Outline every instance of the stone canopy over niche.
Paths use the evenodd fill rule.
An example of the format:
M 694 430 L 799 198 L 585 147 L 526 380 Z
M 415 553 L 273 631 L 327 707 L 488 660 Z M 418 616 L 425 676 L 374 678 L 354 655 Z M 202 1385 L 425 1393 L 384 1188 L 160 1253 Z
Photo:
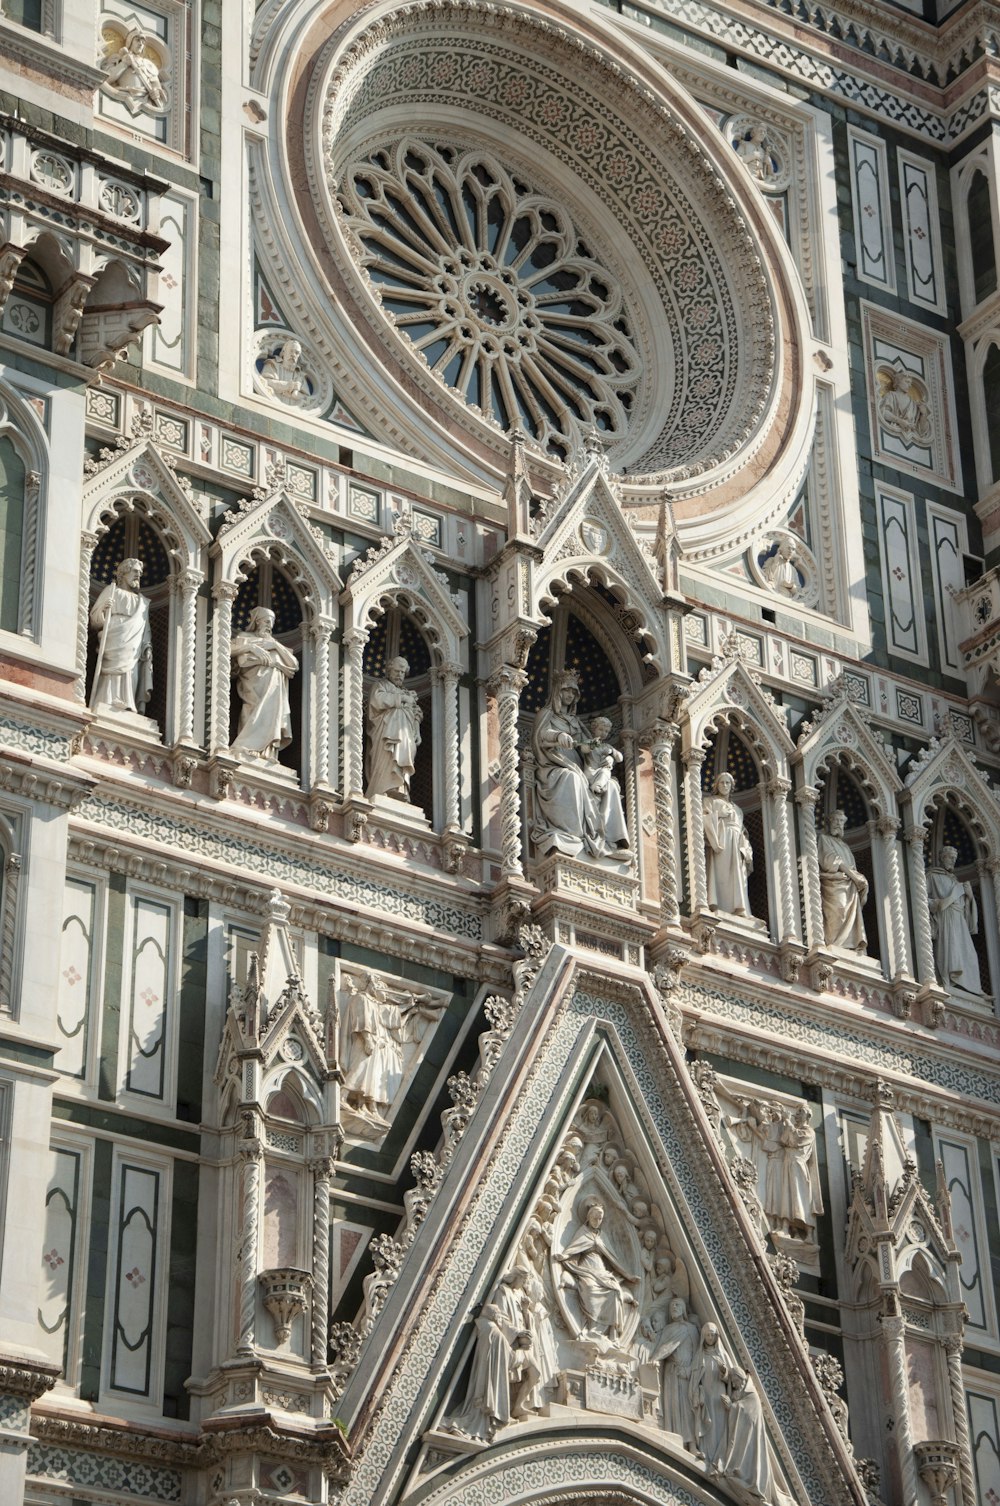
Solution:
M 351 32 L 345 27 L 312 62 L 305 139 L 311 202 L 306 219 L 319 225 L 311 257 L 328 281 L 347 290 L 355 325 L 390 376 L 424 393 L 438 425 L 471 452 L 505 454 L 504 433 L 518 426 L 553 458 L 567 459 L 588 427 L 602 432 L 612 467 L 637 482 L 698 492 L 695 512 L 710 510 L 752 461 L 754 480 L 803 444 L 807 423 L 795 303 L 772 232 L 742 185 L 731 181 L 721 153 L 694 104 L 661 73 L 655 91 L 566 26 L 459 3 L 407 6 Z

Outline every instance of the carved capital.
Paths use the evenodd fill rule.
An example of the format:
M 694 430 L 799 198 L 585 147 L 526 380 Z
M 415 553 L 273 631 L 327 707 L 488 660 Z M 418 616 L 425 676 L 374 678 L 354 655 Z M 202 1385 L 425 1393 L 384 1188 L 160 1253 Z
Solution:
M 790 780 L 780 777 L 775 777 L 764 783 L 764 791 L 772 800 L 784 800 L 792 789 Z
M 327 1181 L 333 1176 L 335 1163 L 331 1156 L 320 1156 L 308 1161 L 308 1168 L 318 1182 Z
M 343 642 L 348 649 L 356 651 L 359 655 L 368 641 L 369 633 L 366 628 L 356 626 L 348 629 L 343 635 Z
M 682 757 L 682 761 L 686 769 L 701 767 L 704 763 L 707 755 L 707 750 L 700 747 L 692 747 L 683 752 Z
M 822 793 L 818 788 L 808 785 L 803 785 L 794 794 L 794 801 L 802 810 L 814 809 L 819 802 Z
M 894 838 L 899 829 L 899 822 L 897 818 L 889 814 L 879 817 L 874 823 L 876 831 L 881 838 L 888 839 Z
M 916 849 L 921 848 L 926 842 L 928 835 L 927 829 L 923 826 L 919 825 L 915 825 L 904 828 L 903 835 L 905 841 Z
M 529 678 L 524 671 L 509 665 L 503 665 L 486 681 L 487 694 L 492 699 L 496 700 L 512 698 L 518 699 Z
M 212 589 L 212 599 L 219 603 L 235 601 L 239 588 L 237 584 L 226 581 L 216 582 Z
M 447 660 L 434 667 L 433 672 L 434 677 L 437 681 L 446 685 L 450 682 L 455 683 L 462 674 L 462 667 L 458 662 Z

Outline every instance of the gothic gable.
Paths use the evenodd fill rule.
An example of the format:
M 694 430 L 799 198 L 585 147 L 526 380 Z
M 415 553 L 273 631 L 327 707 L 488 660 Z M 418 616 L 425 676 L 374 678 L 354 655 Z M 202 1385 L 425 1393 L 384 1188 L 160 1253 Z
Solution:
M 975 811 L 974 826 L 984 835 L 993 855 L 1000 853 L 1000 817 L 995 794 L 984 774 L 976 765 L 970 752 L 951 733 L 942 740 L 934 739 L 913 762 L 903 782 L 911 803 L 912 819 L 916 825 L 926 821 L 929 808 L 937 797 L 952 794 L 968 809 Z
M 122 505 L 132 505 L 137 495 L 144 499 L 154 521 L 162 528 L 166 542 L 181 568 L 200 568 L 202 551 L 211 543 L 211 536 L 202 510 L 194 499 L 189 482 L 180 478 L 167 458 L 144 429 L 139 428 L 131 441 L 116 451 L 106 451 L 102 460 L 94 465 L 83 485 L 83 524 L 85 531 L 99 534 L 108 526 L 105 519 Z
M 713 729 L 722 721 L 734 717 L 757 749 L 764 769 L 773 776 L 783 771 L 794 749 L 784 713 L 739 653 L 737 644 L 724 657 L 714 659 L 711 668 L 703 670 L 684 701 L 684 713 L 690 729 L 690 747 L 705 747 Z
M 282 485 L 275 491 L 257 493 L 224 521 L 213 547 L 222 564 L 222 579 L 236 582 L 241 572 L 251 565 L 255 552 L 276 551 L 284 563 L 302 575 L 313 613 L 333 621 L 337 597 L 342 587 L 332 553 L 319 531 L 303 514 L 294 500 Z
M 829 761 L 844 760 L 859 779 L 874 809 L 882 816 L 894 812 L 895 800 L 902 785 L 890 752 L 883 740 L 871 730 L 846 696 L 835 696 L 812 721 L 805 723 L 797 742 L 796 761 L 801 762 L 806 785 L 816 785 Z
M 653 1353 L 678 1298 L 696 1315 L 699 1345 L 713 1348 L 703 1325 L 714 1322 L 733 1369 L 749 1380 L 745 1424 L 768 1471 L 765 1499 L 831 1503 L 863 1500 L 859 1483 L 746 1208 L 738 1195 L 678 1047 L 644 974 L 623 981 L 555 946 L 540 969 L 495 1069 L 469 1119 L 375 1321 L 355 1374 L 338 1403 L 359 1462 L 343 1503 L 470 1499 L 471 1484 L 509 1467 L 511 1455 L 566 1458 L 583 1433 L 645 1449 L 658 1488 L 684 1484 L 703 1500 L 708 1486 L 748 1501 L 751 1489 L 727 1474 L 718 1435 L 713 1470 L 705 1469 L 679 1433 L 664 1427 Z M 476 1348 L 496 1306 L 518 1307 L 517 1285 L 527 1280 L 540 1303 L 558 1312 L 546 1367 L 560 1370 L 543 1398 L 521 1399 L 528 1417 L 500 1427 L 477 1407 Z M 614 1485 L 610 1474 L 588 1480 L 587 1499 Z M 370 1407 L 378 1395 L 380 1422 L 372 1431 Z M 420 1442 L 424 1447 L 415 1471 L 406 1462 Z
M 447 579 L 417 546 L 410 533 L 405 531 L 394 538 L 385 538 L 355 563 L 341 597 L 342 604 L 352 609 L 353 626 L 364 626 L 369 616 L 381 610 L 379 604 L 387 598 L 408 605 L 426 626 L 446 659 L 456 660 L 460 641 L 468 635 L 468 626 L 449 588 Z

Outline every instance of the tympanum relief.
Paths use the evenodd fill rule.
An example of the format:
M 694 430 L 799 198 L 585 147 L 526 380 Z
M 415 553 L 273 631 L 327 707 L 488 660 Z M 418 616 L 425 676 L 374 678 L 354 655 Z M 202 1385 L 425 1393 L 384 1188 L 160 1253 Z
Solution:
M 340 1064 L 343 1073 L 342 1120 L 347 1138 L 379 1143 L 384 1138 L 406 1086 L 418 1064 L 421 1044 L 439 1019 L 447 1003 L 447 996 L 439 990 L 415 990 L 371 970 L 341 968 L 336 995 L 339 1023 Z
M 675 1447 L 701 1461 L 708 1476 L 724 1480 L 740 1496 L 777 1506 L 787 1499 L 776 1480 L 759 1397 L 752 1379 L 736 1362 L 704 1304 L 692 1297 L 688 1271 L 671 1240 L 666 1212 L 626 1144 L 614 1115 L 597 1097 L 585 1100 L 575 1117 L 512 1261 L 491 1290 L 477 1318 L 469 1378 L 444 1426 L 446 1432 L 487 1444 L 502 1430 L 530 1417 L 572 1409 L 619 1416 L 665 1430 Z

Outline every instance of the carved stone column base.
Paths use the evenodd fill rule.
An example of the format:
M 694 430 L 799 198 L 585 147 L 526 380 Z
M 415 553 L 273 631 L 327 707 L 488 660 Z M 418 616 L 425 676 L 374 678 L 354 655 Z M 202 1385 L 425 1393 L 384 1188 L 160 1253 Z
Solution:
M 554 941 L 615 959 L 631 966 L 644 967 L 645 946 L 657 930 L 655 922 L 638 911 L 640 881 L 627 872 L 620 871 L 621 865 L 552 856 L 532 867 L 540 892 L 532 906 L 533 916 Z

